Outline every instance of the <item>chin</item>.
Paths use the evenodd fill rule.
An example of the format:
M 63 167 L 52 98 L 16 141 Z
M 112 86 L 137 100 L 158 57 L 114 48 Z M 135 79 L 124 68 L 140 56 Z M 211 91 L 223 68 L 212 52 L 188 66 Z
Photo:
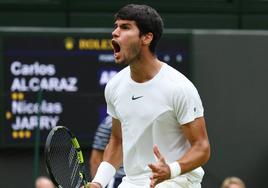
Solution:
M 128 63 L 126 61 L 118 59 L 115 59 L 115 63 L 118 64 L 126 65 Z
M 115 60 L 116 65 L 117 64 L 121 64 L 121 62 L 117 60 Z
M 114 60 L 116 64 L 121 64 L 122 61 L 120 59 L 116 59 Z

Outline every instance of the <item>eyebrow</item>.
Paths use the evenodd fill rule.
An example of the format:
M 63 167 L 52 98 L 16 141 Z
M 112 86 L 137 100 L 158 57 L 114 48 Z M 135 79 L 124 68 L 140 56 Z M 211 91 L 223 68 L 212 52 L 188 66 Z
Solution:
M 129 23 L 120 23 L 122 24 L 115 23 L 114 26 L 131 26 L 131 24 Z

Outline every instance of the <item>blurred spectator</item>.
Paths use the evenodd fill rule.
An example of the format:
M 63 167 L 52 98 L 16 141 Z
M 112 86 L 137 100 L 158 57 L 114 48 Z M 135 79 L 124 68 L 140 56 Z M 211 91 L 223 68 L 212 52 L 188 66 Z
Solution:
M 103 155 L 106 145 L 108 144 L 111 133 L 112 125 L 112 118 L 109 116 L 107 116 L 101 123 L 98 127 L 96 132 L 95 135 L 93 143 L 92 148 L 90 159 L 90 169 L 91 177 L 94 177 L 96 173 L 97 169 L 99 165 L 102 161 L 103 159 Z M 115 175 L 113 180 L 112 180 L 108 186 L 108 187 L 117 188 L 120 183 L 121 183 L 122 179 L 125 175 L 124 171 L 122 166 L 121 166 Z
M 245 184 L 240 178 L 236 177 L 227 177 L 223 182 L 221 188 L 246 188 Z
M 50 179 L 44 176 L 41 176 L 37 178 L 35 182 L 35 188 L 54 188 L 54 185 Z

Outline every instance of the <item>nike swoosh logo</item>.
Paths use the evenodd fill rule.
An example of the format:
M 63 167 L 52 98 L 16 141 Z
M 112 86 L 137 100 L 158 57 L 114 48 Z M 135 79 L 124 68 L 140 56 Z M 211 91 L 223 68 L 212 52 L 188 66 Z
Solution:
M 132 96 L 132 100 L 134 100 L 144 97 L 142 96 L 137 96 L 139 97 Z

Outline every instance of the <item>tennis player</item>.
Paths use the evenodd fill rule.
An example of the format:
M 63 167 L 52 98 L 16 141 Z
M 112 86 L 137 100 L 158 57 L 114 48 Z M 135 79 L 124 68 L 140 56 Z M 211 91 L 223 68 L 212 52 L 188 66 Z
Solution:
M 104 160 L 100 165 L 94 178 L 90 184 L 90 188 L 104 188 L 112 178 L 123 161 L 123 163 L 126 175 L 118 188 L 181 188 L 199 188 L 204 174 L 202 167 L 208 160 L 210 156 L 210 146 L 207 134 L 202 103 L 198 93 L 194 86 L 187 78 L 164 62 L 157 59 L 155 52 L 157 44 L 162 34 L 163 28 L 163 22 L 159 14 L 151 7 L 144 5 L 129 4 L 119 10 L 115 16 L 115 27 L 112 33 L 112 42 L 114 50 L 114 57 L 116 63 L 129 65 L 108 81 L 105 90 L 105 96 L 107 104 L 107 111 L 109 115 L 113 117 L 112 122 L 112 133 L 109 142 L 104 153 Z

